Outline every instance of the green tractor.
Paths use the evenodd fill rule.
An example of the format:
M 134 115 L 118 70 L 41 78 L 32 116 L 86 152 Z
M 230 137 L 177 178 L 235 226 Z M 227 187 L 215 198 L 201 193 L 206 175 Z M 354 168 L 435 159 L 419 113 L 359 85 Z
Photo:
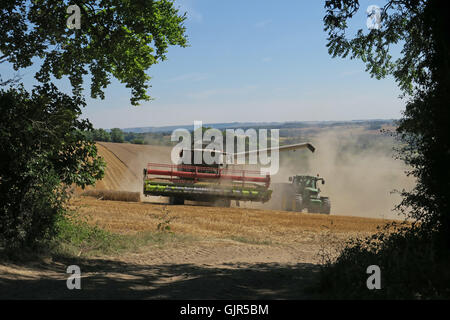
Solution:
M 279 196 L 278 201 L 281 201 L 281 210 L 302 212 L 305 208 L 310 213 L 315 213 L 330 214 L 331 208 L 331 204 L 329 198 L 320 196 L 320 189 L 317 182 L 321 181 L 323 185 L 325 182 L 324 178 L 304 175 L 296 175 L 289 178 L 290 183 L 277 184 L 277 186 Z

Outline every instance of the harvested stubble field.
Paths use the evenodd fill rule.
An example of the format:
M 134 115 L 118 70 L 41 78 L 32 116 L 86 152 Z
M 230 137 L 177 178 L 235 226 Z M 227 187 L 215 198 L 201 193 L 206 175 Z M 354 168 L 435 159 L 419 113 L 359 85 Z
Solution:
M 331 233 L 342 238 L 368 234 L 376 232 L 378 227 L 390 222 L 390 220 L 301 213 L 297 213 L 282 211 L 242 208 L 225 208 L 194 205 L 175 206 L 152 202 L 130 203 L 115 201 L 105 201 L 90 197 L 83 197 L 72 200 L 73 208 L 82 216 L 88 219 L 93 225 L 97 225 L 109 231 L 123 234 L 127 234 L 158 229 L 157 225 L 164 219 L 169 219 L 170 228 L 172 232 L 186 234 L 205 239 L 240 239 L 244 242 L 280 244 L 291 244 L 317 241 L 323 233 Z
M 90 222 L 110 231 L 120 233 L 129 233 L 155 230 L 162 220 L 169 219 L 171 232 L 187 234 L 204 239 L 236 239 L 240 242 L 253 243 L 289 244 L 316 241 L 325 233 L 344 239 L 354 236 L 364 235 L 376 232 L 378 226 L 386 224 L 389 220 L 343 216 L 311 214 L 246 208 L 223 208 L 195 205 L 173 206 L 165 205 L 166 200 L 162 197 L 147 197 L 141 196 L 142 203 L 127 203 L 115 201 L 102 201 L 87 197 L 76 198 L 72 203 L 77 212 L 88 218 Z M 97 191 L 103 188 L 117 191 L 118 197 L 122 193 L 126 195 L 124 184 L 138 185 L 138 191 L 142 190 L 142 170 L 148 162 L 170 162 L 170 147 L 109 143 L 98 143 L 99 153 L 104 157 L 108 164 L 108 170 L 105 177 L 96 187 L 97 193 L 91 190 L 91 195 L 101 198 L 101 191 Z M 117 176 L 123 177 L 125 184 L 117 180 Z
M 99 256 L 84 256 L 47 261 L 29 266 L 6 264 L 0 265 L 0 285 L 7 290 L 0 290 L 0 298 L 97 298 L 124 299 L 128 298 L 173 299 L 289 299 L 320 298 L 308 289 L 314 284 L 324 255 L 333 256 L 347 238 L 371 234 L 377 231 L 377 227 L 386 224 L 390 220 L 313 214 L 244 208 L 225 208 L 194 205 L 166 205 L 162 199 L 141 197 L 142 202 L 132 202 L 101 200 L 95 197 L 79 196 L 71 199 L 70 206 L 81 218 L 110 232 L 123 235 L 132 235 L 161 233 L 161 226 L 170 228 L 163 232 L 171 241 L 145 244 L 135 250 Z M 105 179 L 96 185 L 101 189 L 139 191 L 142 183 L 141 171 L 148 161 L 162 161 L 169 153 L 167 149 L 121 144 L 101 144 L 98 149 L 109 165 Z M 66 267 L 72 264 L 79 265 L 83 274 L 81 290 L 67 290 L 65 283 L 67 278 Z M 135 185 L 136 189 L 125 188 L 126 184 Z

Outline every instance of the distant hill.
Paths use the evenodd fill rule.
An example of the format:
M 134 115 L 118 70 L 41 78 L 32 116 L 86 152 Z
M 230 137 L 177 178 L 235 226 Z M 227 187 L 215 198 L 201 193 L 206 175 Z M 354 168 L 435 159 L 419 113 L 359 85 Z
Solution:
M 251 128 L 280 128 L 278 129 L 287 128 L 300 128 L 313 126 L 328 127 L 357 124 L 391 124 L 396 120 L 392 119 L 372 119 L 370 120 L 360 120 L 338 121 L 308 121 L 302 122 L 298 121 L 290 122 L 243 122 L 221 123 L 207 123 L 202 125 L 205 127 L 210 127 L 222 130 L 225 129 L 235 129 L 240 128 L 244 129 Z M 122 128 L 122 131 L 126 132 L 141 133 L 169 133 L 177 129 L 186 129 L 192 132 L 193 128 L 193 124 L 191 125 L 161 126 L 162 127 L 144 127 Z

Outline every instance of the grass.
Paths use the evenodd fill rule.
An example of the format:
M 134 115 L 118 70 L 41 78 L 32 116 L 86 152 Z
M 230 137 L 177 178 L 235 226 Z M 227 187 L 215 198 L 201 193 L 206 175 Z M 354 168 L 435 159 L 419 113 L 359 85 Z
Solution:
M 180 235 L 163 230 L 147 231 L 143 231 L 132 234 L 120 234 L 105 230 L 96 225 L 92 225 L 74 214 L 71 216 L 60 219 L 57 224 L 58 234 L 54 240 L 51 250 L 53 254 L 68 256 L 94 256 L 119 254 L 125 252 L 139 252 L 142 248 L 152 246 L 161 247 L 171 243 L 182 242 L 193 240 L 193 237 L 185 235 Z

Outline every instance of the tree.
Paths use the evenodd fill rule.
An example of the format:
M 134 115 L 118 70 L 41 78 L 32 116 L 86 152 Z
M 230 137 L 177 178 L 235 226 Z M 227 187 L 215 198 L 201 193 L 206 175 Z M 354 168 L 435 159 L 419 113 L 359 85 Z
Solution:
M 94 129 L 93 132 L 93 140 L 96 141 L 107 142 L 111 141 L 111 138 L 110 133 L 105 130 L 101 128 L 99 129 Z
M 0 90 L 0 152 L 2 156 L 0 162 L 0 246 L 11 248 L 32 247 L 40 241 L 50 238 L 54 233 L 55 222 L 64 212 L 64 202 L 67 198 L 66 189 L 73 184 L 83 187 L 94 184 L 96 180 L 103 177 L 105 164 L 98 155 L 94 143 L 84 140 L 84 132 L 93 129 L 88 121 L 78 119 L 84 102 L 79 98 L 74 98 L 61 93 L 52 85 L 44 85 L 34 89 L 30 95 L 22 87 Z
M 35 77 L 42 83 L 49 83 L 52 75 L 60 80 L 63 76 L 68 76 L 75 94 L 80 95 L 82 91 L 83 77 L 90 72 L 91 76 L 91 98 L 104 98 L 104 90 L 110 83 L 110 76 L 114 77 L 131 89 L 131 102 L 134 106 L 141 100 L 149 100 L 151 96 L 147 95 L 149 76 L 144 72 L 157 62 L 165 59 L 168 45 L 186 46 L 185 28 L 183 24 L 186 15 L 180 15 L 171 0 L 135 0 L 131 1 L 115 0 L 98 1 L 92 0 L 80 0 L 72 1 L 50 0 L 29 1 L 21 0 L 5 0 L 0 3 L 0 63 L 6 61 L 12 63 L 15 70 L 31 66 L 33 57 L 44 59 Z M 81 10 L 81 29 L 68 29 L 66 24 L 69 16 L 66 11 L 69 6 L 76 4 Z
M 445 15 L 448 10 L 445 1 L 431 0 L 417 0 L 387 1 L 381 11 L 381 23 L 379 29 L 373 29 L 365 34 L 361 28 L 352 39 L 348 39 L 346 34 L 349 21 L 359 9 L 359 2 L 355 0 L 329 0 L 325 2 L 326 14 L 324 18 L 325 29 L 328 33 L 328 43 L 329 53 L 333 56 L 356 58 L 361 59 L 366 65 L 366 69 L 373 76 L 377 78 L 393 75 L 407 99 L 406 109 L 397 129 L 398 135 L 406 145 L 401 150 L 400 157 L 413 168 L 407 173 L 417 177 L 417 185 L 412 192 L 403 192 L 404 197 L 400 207 L 403 211 L 408 207 L 413 209 L 408 215 L 418 221 L 424 229 L 438 233 L 439 243 L 446 251 L 450 246 L 450 111 L 450 40 L 448 33 L 450 22 Z M 393 45 L 402 46 L 400 57 L 393 61 L 390 51 Z
M 64 205 L 67 198 L 67 187 L 72 184 L 83 187 L 93 184 L 104 175 L 104 163 L 98 155 L 93 139 L 99 138 L 108 142 L 109 135 L 105 130 L 94 131 L 88 120 L 78 120 L 85 103 L 83 97 L 83 76 L 91 74 L 91 98 L 104 98 L 104 89 L 110 84 L 110 78 L 114 77 L 131 89 L 131 103 L 136 106 L 139 101 L 151 99 L 147 93 L 149 77 L 145 72 L 154 64 L 164 59 L 169 45 L 187 46 L 184 25 L 185 15 L 180 15 L 171 0 L 107 0 L 103 1 L 87 0 L 64 1 L 58 0 L 5 0 L 0 3 L 0 63 L 9 62 L 15 71 L 31 66 L 35 57 L 43 60 L 35 77 L 40 83 L 30 94 L 21 86 L 19 78 L 5 79 L 0 76 L 0 95 L 1 160 L 0 165 L 0 248 L 32 247 L 41 241 L 50 238 L 55 231 L 55 222 L 64 212 Z M 78 5 L 81 11 L 81 29 L 69 30 L 66 25 L 68 15 L 66 11 L 69 5 Z M 68 76 L 72 87 L 72 96 L 61 93 L 52 82 L 52 77 L 59 79 Z
M 120 143 L 124 142 L 124 134 L 121 129 L 117 128 L 113 128 L 112 130 L 111 128 L 111 132 L 110 134 L 112 142 Z

